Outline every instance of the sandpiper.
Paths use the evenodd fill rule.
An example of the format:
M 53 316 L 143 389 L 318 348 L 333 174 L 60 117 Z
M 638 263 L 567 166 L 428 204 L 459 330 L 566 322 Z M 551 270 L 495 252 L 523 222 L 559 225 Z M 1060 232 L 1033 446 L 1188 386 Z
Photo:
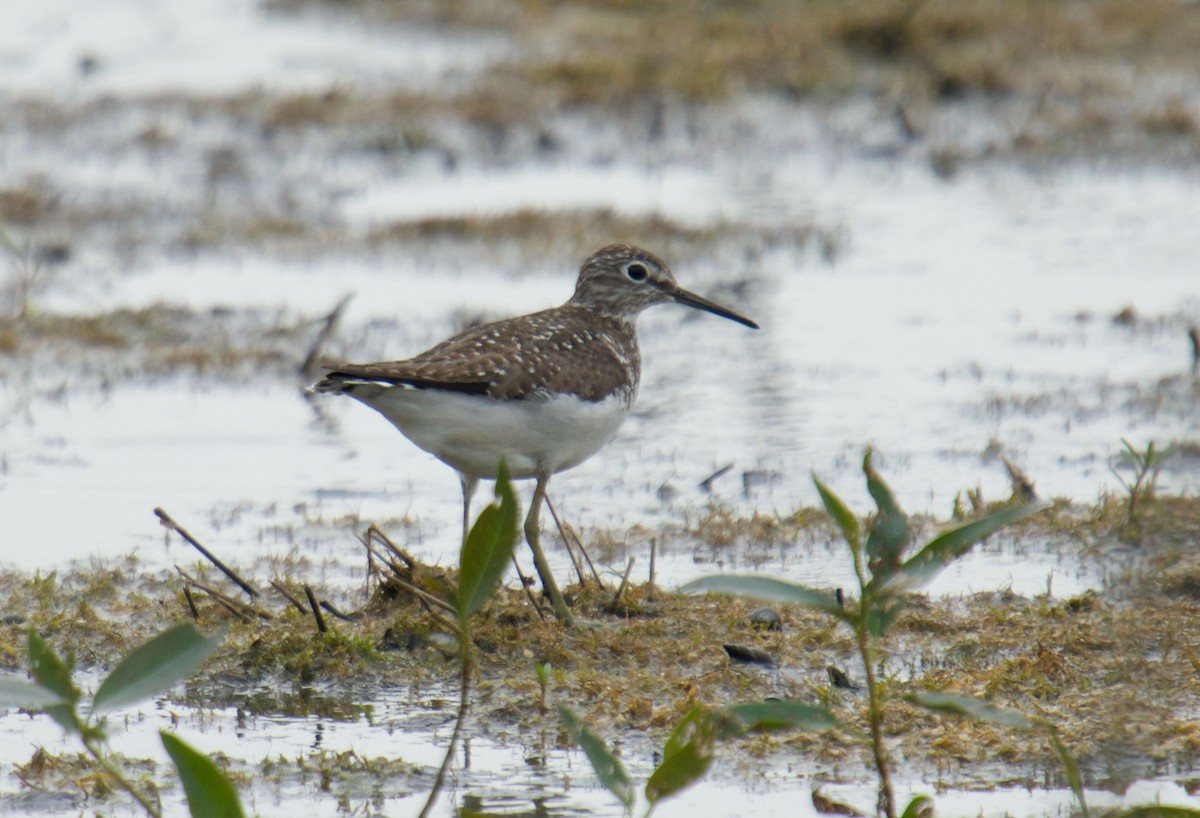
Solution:
M 640 312 L 656 304 L 677 303 L 713 313 L 757 330 L 756 322 L 679 287 L 667 265 L 654 254 L 636 247 L 618 244 L 600 248 L 582 264 L 573 296 L 561 306 L 468 329 L 407 360 L 338 366 L 312 388 L 320 392 L 348 394 L 382 414 L 410 440 L 456 470 L 462 483 L 464 533 L 468 527 L 470 500 L 480 479 L 495 479 L 500 458 L 504 457 L 513 478 L 538 480 L 524 526 L 538 573 L 560 619 L 570 619 L 537 540 L 539 513 L 551 475 L 578 465 L 611 441 L 632 407 L 640 381 L 640 356 L 635 324 Z

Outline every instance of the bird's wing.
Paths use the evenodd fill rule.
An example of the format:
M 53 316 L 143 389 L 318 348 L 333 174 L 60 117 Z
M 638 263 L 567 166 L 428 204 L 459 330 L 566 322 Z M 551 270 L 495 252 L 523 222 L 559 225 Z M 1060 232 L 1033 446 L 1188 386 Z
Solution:
M 637 347 L 622 348 L 617 333 L 594 334 L 564 322 L 563 307 L 468 329 L 405 361 L 340 365 L 313 388 L 319 391 L 344 391 L 344 386 L 364 382 L 456 391 L 485 395 L 497 399 L 525 399 L 549 392 L 573 394 L 585 400 L 596 401 L 608 396 L 606 385 L 616 384 L 630 399 L 637 386 Z M 632 355 L 632 379 L 628 365 Z

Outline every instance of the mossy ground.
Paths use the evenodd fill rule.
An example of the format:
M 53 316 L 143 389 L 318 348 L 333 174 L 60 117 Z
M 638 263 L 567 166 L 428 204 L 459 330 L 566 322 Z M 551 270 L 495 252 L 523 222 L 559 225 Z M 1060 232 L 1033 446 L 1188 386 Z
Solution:
M 610 0 L 563 4 L 532 0 L 502 7 L 474 0 L 444 4 L 396 4 L 368 0 L 334 5 L 317 0 L 277 0 L 274 8 L 336 10 L 379 20 L 431 25 L 444 29 L 502 33 L 520 44 L 512 57 L 491 73 L 492 81 L 447 104 L 444 96 L 424 101 L 424 106 L 451 107 L 478 122 L 528 121 L 540 111 L 565 107 L 600 107 L 616 112 L 658 105 L 666 101 L 719 102 L 753 91 L 816 101 L 863 93 L 888 99 L 906 110 L 917 130 L 923 109 L 979 96 L 996 100 L 1021 97 L 1037 103 L 1027 111 L 1025 136 L 1013 143 L 1018 150 L 1079 150 L 1079 140 L 1115 144 L 1129 125 L 1153 138 L 1195 138 L 1199 124 L 1183 93 L 1158 94 L 1124 124 L 1112 104 L 1118 97 L 1133 101 L 1132 89 L 1139 81 L 1191 72 L 1200 23 L 1185 5 L 1165 0 L 1132 4 L 1111 0 L 1066 4 L 1034 0 L 820 0 L 799 6 L 787 0 L 760 0 L 751 3 L 671 2 L 634 3 Z M 330 118 L 330 104 L 306 104 L 298 97 L 279 110 L 274 119 L 283 124 Z M 401 107 L 411 109 L 417 101 L 407 98 Z
M 1200 500 L 1171 497 L 1148 501 L 1131 528 L 1125 505 L 1114 500 L 1087 509 L 1063 505 L 1017 528 L 1016 538 L 1030 547 L 1066 535 L 1078 544 L 1082 560 L 1119 560 L 1104 586 L 1072 598 L 1024 597 L 1002 592 L 943 599 L 915 598 L 883 643 L 882 683 L 893 698 L 886 711 L 888 738 L 902 768 L 923 779 L 970 786 L 1063 784 L 1052 749 L 1035 735 L 928 713 L 898 700 L 916 689 L 966 693 L 1055 723 L 1093 785 L 1118 789 L 1146 775 L 1189 775 L 1200 763 L 1200 726 L 1194 717 L 1200 702 L 1200 647 L 1190 633 L 1200 600 L 1200 555 L 1189 532 L 1200 529 Z M 479 669 L 471 721 L 525 731 L 557 730 L 555 705 L 570 705 L 611 741 L 661 743 L 676 721 L 692 707 L 780 696 L 828 705 L 849 723 L 865 724 L 865 696 L 831 686 L 826 668 L 833 664 L 861 683 L 850 632 L 814 612 L 781 605 L 782 631 L 758 632 L 748 622 L 754 601 L 720 596 L 692 597 L 633 585 L 614 603 L 614 589 L 568 587 L 576 612 L 589 626 L 570 631 L 537 614 L 521 590 L 504 590 L 472 624 Z M 195 590 L 202 627 L 229 626 L 223 648 L 187 686 L 176 706 L 238 707 L 248 715 L 359 719 L 370 712 L 372 692 L 429 681 L 453 689 L 458 671 L 446 627 L 410 593 L 386 581 L 360 593 L 360 621 L 332 620 L 329 632 L 318 634 L 313 618 L 268 591 L 254 604 L 271 618 L 240 618 Z M 189 618 L 180 579 L 143 573 L 131 557 L 118 564 L 43 576 L 0 575 L 6 625 L 0 628 L 0 661 L 10 671 L 23 667 L 25 631 L 31 626 L 83 666 L 104 668 L 169 622 Z M 745 739 L 732 755 L 746 774 L 763 764 L 784 763 L 814 769 L 816 780 L 868 769 L 865 749 L 844 733 L 784 733 Z M 733 643 L 767 650 L 781 670 L 731 663 L 721 645 Z M 436 594 L 453 575 L 420 567 L 413 580 Z M 822 538 L 829 530 L 816 514 L 800 514 L 775 524 L 788 529 L 808 519 Z M 534 669 L 539 662 L 553 667 L 545 699 Z M 274 690 L 273 695 L 245 696 L 252 687 Z M 311 695 L 333 687 L 345 696 Z M 336 777 L 343 765 L 330 762 L 327 774 Z M 743 522 L 747 529 L 761 529 L 762 519 Z M 220 585 L 220 576 L 209 570 L 205 580 Z M 379 758 L 363 766 L 401 763 Z

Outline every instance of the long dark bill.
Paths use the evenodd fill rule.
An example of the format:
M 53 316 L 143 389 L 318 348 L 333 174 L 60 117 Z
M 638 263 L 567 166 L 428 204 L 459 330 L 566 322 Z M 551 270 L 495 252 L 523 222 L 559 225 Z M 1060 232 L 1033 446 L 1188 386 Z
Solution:
M 672 288 L 666 292 L 678 303 L 717 315 L 744 325 L 753 329 L 759 329 L 759 324 L 733 311 L 682 288 Z

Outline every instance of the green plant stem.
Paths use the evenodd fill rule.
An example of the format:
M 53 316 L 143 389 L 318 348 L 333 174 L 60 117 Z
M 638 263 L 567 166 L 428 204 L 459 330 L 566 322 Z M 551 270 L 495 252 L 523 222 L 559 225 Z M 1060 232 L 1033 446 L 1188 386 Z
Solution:
M 895 799 L 890 773 L 890 765 L 883 736 L 881 697 L 875 674 L 874 659 L 869 630 L 869 613 L 875 602 L 867 590 L 869 583 L 864 564 L 861 546 L 851 543 L 851 550 L 856 576 L 859 583 L 860 601 L 858 614 L 853 624 L 861 659 L 863 663 L 869 700 L 869 717 L 873 754 L 880 781 L 879 803 L 877 807 L 877 814 L 882 814 L 889 818 L 895 818 Z
M 473 667 L 470 651 L 469 633 L 463 633 L 461 637 L 460 660 L 461 667 L 460 698 L 459 709 L 449 745 L 426 802 L 417 818 L 427 818 L 433 807 L 444 785 L 445 778 L 453 759 L 455 751 L 465 720 L 469 705 L 470 677 Z
M 81 730 L 80 734 L 82 743 L 97 765 L 107 775 L 117 782 L 121 788 L 127 791 L 152 818 L 161 818 L 162 814 L 160 808 L 151 803 L 122 773 L 118 767 L 110 762 L 95 744 L 94 739 L 90 738 Z
M 869 702 L 869 718 L 874 759 L 880 780 L 879 802 L 876 814 L 882 814 L 889 818 L 895 818 L 895 798 L 890 773 L 890 765 L 883 735 L 881 698 L 877 683 L 867 622 L 865 604 L 855 628 L 859 650 L 864 665 Z

